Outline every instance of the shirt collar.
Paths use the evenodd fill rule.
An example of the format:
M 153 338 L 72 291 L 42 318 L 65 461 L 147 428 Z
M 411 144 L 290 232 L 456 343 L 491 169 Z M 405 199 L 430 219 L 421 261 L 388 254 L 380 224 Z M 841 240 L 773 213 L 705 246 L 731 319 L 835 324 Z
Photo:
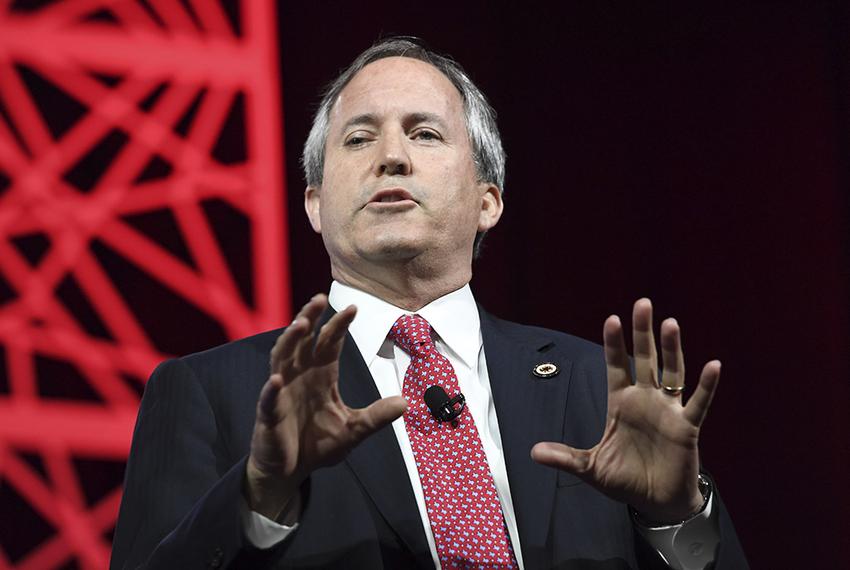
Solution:
M 468 367 L 475 367 L 481 345 L 480 319 L 476 304 L 470 288 L 468 284 L 463 287 L 437 299 L 415 312 L 427 320 L 440 338 Z M 348 329 L 368 366 L 375 358 L 394 322 L 403 314 L 414 314 L 367 293 L 335 281 L 330 285 L 329 302 L 333 310 L 340 311 L 353 303 L 359 311 Z

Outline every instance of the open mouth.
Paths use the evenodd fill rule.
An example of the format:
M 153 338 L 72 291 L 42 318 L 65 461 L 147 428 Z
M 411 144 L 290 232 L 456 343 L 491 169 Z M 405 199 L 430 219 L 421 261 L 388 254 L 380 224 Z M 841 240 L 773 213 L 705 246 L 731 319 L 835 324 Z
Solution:
M 409 201 L 414 203 L 415 201 L 410 193 L 404 189 L 400 188 L 379 190 L 369 201 L 369 204 L 386 204 Z
M 397 195 L 385 195 L 380 198 L 377 202 L 382 203 L 396 202 L 406 199 L 402 197 Z

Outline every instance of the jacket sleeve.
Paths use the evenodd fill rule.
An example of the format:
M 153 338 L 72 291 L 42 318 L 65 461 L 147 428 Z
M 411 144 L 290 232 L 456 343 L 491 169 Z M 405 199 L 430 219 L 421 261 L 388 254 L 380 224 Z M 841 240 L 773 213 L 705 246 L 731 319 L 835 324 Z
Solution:
M 718 492 L 716 496 L 718 502 L 719 514 L 720 542 L 714 566 L 714 570 L 747 570 L 749 566 L 743 549 L 736 532 L 730 516 Z
M 260 567 L 270 565 L 275 551 L 258 551 L 245 543 L 239 513 L 246 458 L 236 459 L 229 456 L 220 435 L 213 407 L 191 368 L 180 360 L 170 360 L 160 365 L 153 373 L 146 387 L 136 425 L 125 480 L 125 487 L 116 530 L 110 568 L 215 568 L 239 565 L 239 559 L 251 559 L 250 567 Z

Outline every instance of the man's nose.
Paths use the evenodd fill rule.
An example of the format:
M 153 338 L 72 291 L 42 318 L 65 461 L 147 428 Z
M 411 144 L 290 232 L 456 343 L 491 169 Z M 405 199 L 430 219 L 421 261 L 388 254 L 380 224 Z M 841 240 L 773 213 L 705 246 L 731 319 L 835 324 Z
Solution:
M 380 146 L 376 164 L 376 175 L 379 176 L 385 175 L 389 176 L 400 175 L 405 176 L 411 174 L 412 166 L 406 143 L 406 137 L 403 135 L 389 135 L 383 137 Z

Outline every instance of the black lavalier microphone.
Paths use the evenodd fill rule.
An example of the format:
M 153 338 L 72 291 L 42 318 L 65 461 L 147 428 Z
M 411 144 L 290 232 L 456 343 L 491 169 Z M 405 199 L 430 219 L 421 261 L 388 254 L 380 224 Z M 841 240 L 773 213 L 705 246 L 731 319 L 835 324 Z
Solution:
M 437 420 L 446 422 L 454 420 L 461 414 L 465 405 L 465 398 L 463 394 L 459 392 L 455 397 L 450 398 L 443 388 L 438 385 L 433 385 L 426 389 L 424 396 L 424 400 L 431 413 Z

